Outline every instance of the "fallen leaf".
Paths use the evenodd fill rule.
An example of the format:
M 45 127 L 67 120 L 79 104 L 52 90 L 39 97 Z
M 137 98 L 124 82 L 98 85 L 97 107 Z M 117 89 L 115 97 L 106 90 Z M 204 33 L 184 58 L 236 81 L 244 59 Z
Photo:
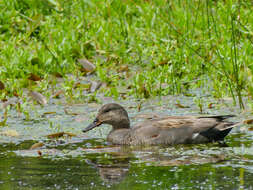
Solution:
M 42 153 L 39 149 L 37 152 L 39 156 L 42 156 Z
M 56 112 L 44 112 L 43 115 L 45 115 L 56 114 Z
M 150 97 L 150 93 L 147 89 L 144 84 L 143 84 L 140 89 L 141 93 L 143 93 L 144 97 L 145 99 L 146 97 L 146 99 Z
M 141 102 L 137 105 L 137 109 L 139 113 L 140 112 L 142 107 L 142 102 Z
M 54 95 L 53 93 L 52 98 L 61 98 L 59 96 L 65 92 L 62 90 L 57 91 Z
M 91 83 L 87 83 L 85 84 L 78 82 L 76 83 L 75 83 L 73 88 L 75 89 L 79 88 L 80 89 L 84 89 L 89 90 L 91 87 Z
M 58 72 L 55 72 L 51 74 L 58 78 L 62 78 L 64 76 Z
M 120 72 L 124 72 L 129 71 L 128 65 L 123 65 L 119 67 L 117 71 Z
M 22 112 L 21 105 L 20 101 L 19 103 L 18 101 L 17 105 L 16 109 L 17 107 L 17 112 L 19 113 L 19 117 Z
M 75 83 L 73 87 L 74 89 L 79 88 L 81 83 L 80 82 L 76 82 L 78 83 Z
M 47 137 L 52 139 L 55 138 L 59 138 L 65 136 L 70 137 L 72 137 L 77 136 L 75 134 L 67 132 L 58 132 L 60 133 L 55 133 L 47 135 Z
M 2 102 L 5 102 L 9 100 L 6 98 L 1 99 Z
M 36 101 L 40 104 L 43 105 L 47 105 L 47 101 L 45 97 L 41 94 L 37 92 L 31 91 L 27 94 L 31 97 L 32 97 L 32 99 Z
M 191 108 L 189 106 L 185 106 L 181 104 L 178 103 L 174 105 L 177 107 L 180 108 Z
M 122 99 L 126 99 L 127 98 L 127 94 L 123 92 L 120 92 L 119 94 Z
M 0 90 L 6 89 L 5 88 L 5 87 L 4 83 L 0 81 Z
M 78 61 L 82 67 L 80 70 L 83 72 L 88 73 L 89 73 L 93 72 L 96 68 L 96 66 L 88 60 L 84 58 L 82 59 L 78 59 Z
M 90 92 L 92 93 L 98 90 L 102 85 L 102 83 L 101 82 L 97 82 L 93 81 L 92 83 L 91 81 Z
M 209 110 L 210 109 L 214 108 L 214 103 L 210 103 L 208 106 Z
M 3 103 L 2 106 L 3 109 L 7 108 L 9 105 L 13 105 L 12 106 L 16 105 L 19 101 L 16 97 L 12 97 L 14 98 L 11 98 Z
M 160 62 L 159 65 L 163 66 L 164 65 L 171 64 L 171 61 L 165 60 L 164 60 Z
M 12 137 L 16 137 L 19 136 L 18 132 L 15 130 L 6 130 L 2 132 L 0 132 L 0 136 L 1 135 Z
M 247 119 L 249 120 L 244 120 L 243 123 L 248 125 L 253 124 L 253 119 Z
M 39 76 L 35 74 L 31 73 L 28 78 L 28 80 L 35 81 L 39 81 L 43 79 L 44 78 L 42 78 Z
M 15 92 L 14 90 L 13 94 L 15 97 L 19 97 L 19 95 L 16 90 Z
M 41 147 L 45 145 L 43 144 L 45 143 L 40 142 L 33 144 L 30 148 L 30 150 L 36 149 Z
M 65 114 L 70 115 L 75 115 L 73 116 L 78 115 L 80 115 L 78 113 L 74 113 L 70 112 L 65 108 L 64 109 Z

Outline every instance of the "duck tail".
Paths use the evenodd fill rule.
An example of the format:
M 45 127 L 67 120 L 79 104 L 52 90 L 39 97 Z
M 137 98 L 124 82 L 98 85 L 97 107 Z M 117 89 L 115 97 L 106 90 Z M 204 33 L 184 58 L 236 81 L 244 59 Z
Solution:
M 237 127 L 243 124 L 243 122 L 237 122 L 235 123 L 231 122 L 227 122 L 225 126 L 224 124 L 221 129 L 219 126 L 217 127 L 220 131 L 224 131 L 228 129 L 233 129 L 231 128 Z
M 202 135 L 206 137 L 211 141 L 217 141 L 224 140 L 224 139 L 229 133 L 232 129 L 233 128 L 238 126 L 242 123 L 240 122 L 236 123 L 230 122 L 223 122 L 219 124 L 213 128 L 210 129 L 204 132 L 202 132 Z

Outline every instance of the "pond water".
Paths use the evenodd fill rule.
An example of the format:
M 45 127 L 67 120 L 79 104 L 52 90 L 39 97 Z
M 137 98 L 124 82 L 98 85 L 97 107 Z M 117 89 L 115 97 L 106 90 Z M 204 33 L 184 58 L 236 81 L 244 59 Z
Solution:
M 236 128 L 227 136 L 224 144 L 215 143 L 196 145 L 180 145 L 171 147 L 165 146 L 113 146 L 106 142 L 105 138 L 111 128 L 105 125 L 90 131 L 86 134 L 82 134 L 81 130 L 87 126 L 94 118 L 101 104 L 93 103 L 72 105 L 53 101 L 47 106 L 43 107 L 31 105 L 29 120 L 22 114 L 17 113 L 15 109 L 11 109 L 8 114 L 7 126 L 0 128 L 0 189 L 253 189 L 253 133 L 248 126 L 242 125 Z M 199 110 L 192 97 L 180 96 L 169 96 L 146 101 L 116 101 L 127 109 L 133 124 L 146 118 L 156 115 L 200 115 Z M 217 101 L 206 97 L 203 111 L 207 114 L 236 114 L 237 116 L 230 121 L 240 121 L 250 118 L 251 112 L 240 112 L 239 108 L 233 105 L 231 99 Z M 73 137 L 64 137 L 51 139 L 47 135 L 63 131 L 77 135 Z M 103 98 L 103 103 L 114 102 L 109 98 Z M 30 149 L 31 146 L 39 142 L 41 147 Z M 18 133 L 14 135 L 6 133 L 14 129 Z M 176 106 L 176 102 L 189 107 Z M 207 108 L 210 103 L 215 106 L 211 109 Z

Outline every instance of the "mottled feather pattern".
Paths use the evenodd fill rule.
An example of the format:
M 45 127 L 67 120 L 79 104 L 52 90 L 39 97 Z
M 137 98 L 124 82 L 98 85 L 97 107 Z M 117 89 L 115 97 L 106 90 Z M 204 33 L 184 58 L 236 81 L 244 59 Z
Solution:
M 109 134 L 107 139 L 114 144 L 143 145 L 141 144 L 148 145 L 164 144 L 169 145 L 181 144 L 198 143 L 204 143 L 223 140 L 224 138 L 236 124 L 232 122 L 224 121 L 226 119 L 234 115 L 204 116 L 170 116 L 157 118 L 139 123 L 130 128 L 130 121 L 127 113 L 125 109 L 121 106 L 117 104 L 106 104 L 100 109 L 96 119 L 102 123 L 109 124 L 113 126 L 112 130 Z

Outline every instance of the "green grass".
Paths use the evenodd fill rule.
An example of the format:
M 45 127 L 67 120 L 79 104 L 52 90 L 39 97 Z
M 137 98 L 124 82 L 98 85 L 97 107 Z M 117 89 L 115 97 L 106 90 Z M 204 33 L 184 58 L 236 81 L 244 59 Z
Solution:
M 247 96 L 253 98 L 253 26 L 252 1 L 248 0 L 231 1 L 209 0 L 170 1 L 162 0 L 147 1 L 141 0 L 135 1 L 127 0 L 123 1 L 111 0 L 107 1 L 97 0 L 0 0 L 0 79 L 5 85 L 7 89 L 0 91 L 1 97 L 12 96 L 15 91 L 22 95 L 22 88 L 35 88 L 39 91 L 45 90 L 56 83 L 51 80 L 51 74 L 56 73 L 62 74 L 67 82 L 67 95 L 74 96 L 71 87 L 68 74 L 72 74 L 78 78 L 82 74 L 77 63 L 79 58 L 86 58 L 98 66 L 94 75 L 107 85 L 99 90 L 101 94 L 117 97 L 125 95 L 146 98 L 171 94 L 187 93 L 189 89 L 208 88 L 214 97 L 232 96 L 243 108 L 242 97 Z M 30 72 L 44 78 L 43 82 L 32 84 L 27 80 Z M 129 70 L 123 72 L 119 70 L 124 65 L 128 65 Z

